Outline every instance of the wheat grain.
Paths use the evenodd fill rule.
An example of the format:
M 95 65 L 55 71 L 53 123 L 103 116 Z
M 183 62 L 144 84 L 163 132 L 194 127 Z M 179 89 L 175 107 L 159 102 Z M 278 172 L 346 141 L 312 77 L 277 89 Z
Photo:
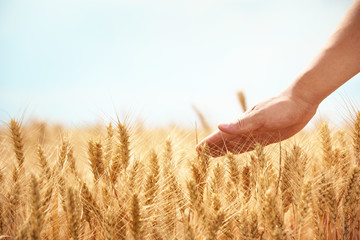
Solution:
M 69 219 L 69 223 L 71 235 L 74 240 L 78 240 L 79 239 L 80 221 L 79 217 L 80 215 L 78 209 L 77 203 L 75 200 L 74 191 L 70 186 L 67 190 L 67 206 Z
M 243 91 L 238 91 L 237 94 L 238 100 L 242 108 L 243 112 L 246 112 L 247 111 L 247 107 L 245 95 L 244 95 Z
M 132 236 L 134 240 L 142 239 L 142 223 L 140 207 L 140 204 L 137 193 L 133 194 L 131 201 L 131 210 L 130 208 L 132 218 L 131 220 L 131 224 L 130 229 Z
M 33 174 L 31 177 L 31 192 L 32 202 L 31 200 L 32 206 L 32 213 L 30 223 L 30 234 L 29 234 L 31 239 L 34 240 L 40 239 L 40 235 L 43 223 L 43 217 L 41 211 L 40 213 L 41 205 L 41 200 L 39 186 L 38 182 L 35 176 Z
M 320 130 L 320 134 L 322 142 L 323 156 L 323 158 L 324 162 L 328 164 L 328 167 L 330 167 L 333 165 L 334 165 L 333 157 L 332 140 L 330 135 L 330 131 L 327 123 L 325 122 L 323 122 Z
M 354 124 L 353 137 L 353 141 L 354 153 L 356 161 L 359 167 L 360 167 L 360 111 L 359 111 L 356 116 L 356 119 Z
M 11 135 L 13 143 L 14 150 L 16 155 L 16 160 L 17 158 L 19 168 L 21 169 L 23 165 L 24 161 L 24 149 L 23 139 L 21 135 L 21 124 L 17 121 L 15 119 L 11 119 L 10 124 Z
M 359 182 L 360 171 L 357 167 L 353 168 L 353 169 L 351 174 L 349 180 L 346 191 L 344 196 L 343 203 L 344 225 L 344 239 L 347 239 L 350 230 L 350 226 L 353 224 L 355 211 L 357 206 L 359 197 L 360 197 Z

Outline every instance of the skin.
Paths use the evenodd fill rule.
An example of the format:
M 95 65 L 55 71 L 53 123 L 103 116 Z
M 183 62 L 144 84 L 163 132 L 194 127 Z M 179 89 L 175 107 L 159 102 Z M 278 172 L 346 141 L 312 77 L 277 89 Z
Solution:
M 257 104 L 250 110 L 246 112 L 236 120 L 228 123 L 222 123 L 218 125 L 218 130 L 214 132 L 201 141 L 195 148 L 199 151 L 206 144 L 209 148 L 211 155 L 215 157 L 224 155 L 226 152 L 241 153 L 254 149 L 256 143 L 266 145 L 284 140 L 294 135 L 306 126 L 307 124 L 315 114 L 320 103 L 329 95 L 351 78 L 360 72 L 360 0 L 355 0 L 352 4 L 337 28 L 322 49 L 310 64 L 294 81 L 290 86 L 278 95 Z

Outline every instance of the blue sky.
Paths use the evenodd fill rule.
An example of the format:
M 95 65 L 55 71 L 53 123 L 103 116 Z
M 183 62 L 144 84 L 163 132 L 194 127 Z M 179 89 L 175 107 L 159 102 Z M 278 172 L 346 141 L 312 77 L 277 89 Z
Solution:
M 250 105 L 278 93 L 288 85 L 312 59 L 330 35 L 352 2 L 348 0 L 270 0 L 188 0 L 176 1 L 126 0 L 67 0 L 59 1 L 37 0 L 25 1 L 1 0 L 0 5 L 0 119 L 7 121 L 10 116 L 19 117 L 26 108 L 26 118 L 36 117 L 40 119 L 75 125 L 100 121 L 107 121 L 117 113 L 135 119 L 139 117 L 152 125 L 161 125 L 173 122 L 191 126 L 197 118 L 190 107 L 194 103 L 213 124 L 232 119 L 242 112 L 236 98 L 237 90 L 243 90 Z M 321 116 L 328 116 L 332 119 L 343 118 L 347 113 L 338 114 L 346 104 L 343 98 L 350 99 L 352 103 L 359 104 L 360 80 L 359 75 L 322 103 L 319 112 Z

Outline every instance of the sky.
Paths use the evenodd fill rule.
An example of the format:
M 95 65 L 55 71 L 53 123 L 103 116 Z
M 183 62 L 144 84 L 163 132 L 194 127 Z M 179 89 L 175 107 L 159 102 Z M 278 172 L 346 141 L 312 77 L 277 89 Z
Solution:
M 23 0 L 0 0 L 0 120 L 7 121 L 12 117 L 20 117 L 25 112 L 25 119 L 33 118 L 76 126 L 84 124 L 108 121 L 118 114 L 120 118 L 141 119 L 147 124 L 156 126 L 174 123 L 191 127 L 198 118 L 190 106 L 195 105 L 212 124 L 233 119 L 242 113 L 236 95 L 237 90 L 244 90 L 249 106 L 279 93 L 291 83 L 313 58 L 334 30 L 352 2 L 348 0 L 197 0 L 61 0 Z M 347 116 L 346 107 L 353 104 L 360 106 L 360 77 L 356 76 L 328 98 L 320 106 L 317 118 L 323 117 L 339 121 Z

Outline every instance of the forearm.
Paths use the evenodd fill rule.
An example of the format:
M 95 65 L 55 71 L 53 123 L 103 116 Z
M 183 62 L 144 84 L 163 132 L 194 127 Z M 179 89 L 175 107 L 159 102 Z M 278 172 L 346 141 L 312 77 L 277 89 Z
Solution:
M 358 73 L 360 72 L 360 0 L 355 0 L 334 33 L 325 45 L 323 49 L 313 61 L 305 70 L 285 92 L 294 95 L 311 104 L 318 104 L 329 95 L 348 80 Z

